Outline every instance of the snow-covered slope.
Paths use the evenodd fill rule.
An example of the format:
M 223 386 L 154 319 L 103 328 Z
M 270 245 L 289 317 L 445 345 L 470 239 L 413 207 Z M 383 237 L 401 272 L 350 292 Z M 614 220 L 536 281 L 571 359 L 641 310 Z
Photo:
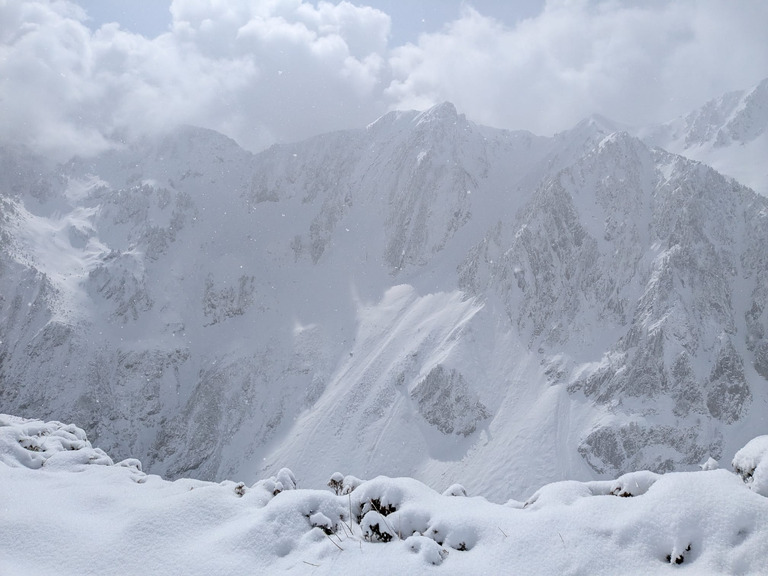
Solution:
M 447 103 L 425 112 L 392 112 L 362 130 L 333 133 L 251 155 L 218 133 L 192 128 L 49 170 L 14 152 L 2 152 L 11 179 L 2 191 L 0 278 L 0 406 L 5 412 L 80 421 L 106 451 L 120 458 L 137 455 L 155 473 L 211 479 L 269 477 L 286 465 L 315 486 L 337 469 L 360 476 L 409 475 L 437 486 L 451 479 L 497 500 L 521 496 L 553 480 L 607 478 L 635 469 L 690 469 L 710 457 L 730 453 L 766 428 L 767 337 L 766 332 L 768 201 L 705 166 L 649 147 L 596 116 L 551 139 L 476 126 Z
M 82 429 L 70 424 L 23 419 L 0 414 L 0 482 L 4 496 L 0 518 L 0 574 L 121 575 L 129 573 L 222 575 L 290 573 L 307 574 L 420 574 L 439 569 L 441 574 L 633 574 L 658 574 L 681 569 L 697 574 L 763 574 L 768 561 L 767 436 L 755 438 L 735 455 L 732 463 L 739 476 L 710 463 L 705 471 L 658 475 L 647 471 L 631 472 L 613 480 L 583 482 L 567 481 L 544 485 L 524 500 L 495 504 L 455 483 L 441 493 L 411 478 L 378 477 L 367 481 L 334 473 L 328 487 L 308 485 L 286 468 L 274 476 L 248 484 L 226 480 L 218 484 L 188 479 L 170 482 L 144 472 L 136 458 L 114 464 L 108 455 L 91 445 Z
M 709 102 L 687 115 L 663 125 L 639 130 L 638 134 L 649 143 L 710 165 L 722 173 L 735 178 L 764 196 L 768 196 L 768 166 L 765 161 L 768 156 L 768 77 L 756 86 L 748 90 L 731 92 Z

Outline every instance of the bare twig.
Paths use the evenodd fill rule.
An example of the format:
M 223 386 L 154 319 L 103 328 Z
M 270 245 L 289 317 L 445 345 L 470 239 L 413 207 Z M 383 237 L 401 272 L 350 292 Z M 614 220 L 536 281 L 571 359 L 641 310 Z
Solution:
M 311 563 L 312 562 L 303 561 L 302 559 L 302 562 L 311 566 L 316 567 L 320 567 L 320 565 Z
M 348 528 L 346 524 L 343 522 L 341 522 L 340 525 L 345 533 L 345 536 L 349 537 L 353 537 L 353 534 L 350 532 L 348 532 Z
M 352 521 L 351 523 L 352 517 L 351 497 L 351 493 L 348 493 L 349 509 L 349 528 L 351 533 L 353 534 L 352 525 Z
M 332 544 L 342 551 L 344 550 L 340 545 L 333 541 L 327 533 L 323 532 Z
M 506 538 L 509 536 L 501 529 L 501 528 L 497 526 L 497 527 L 503 535 L 505 539 Z

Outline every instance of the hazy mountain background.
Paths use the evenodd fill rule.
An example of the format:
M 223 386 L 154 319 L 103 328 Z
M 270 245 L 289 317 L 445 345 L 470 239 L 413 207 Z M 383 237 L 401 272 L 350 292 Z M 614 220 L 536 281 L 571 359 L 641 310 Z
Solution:
M 139 457 L 151 472 L 173 477 L 255 479 L 288 466 L 310 486 L 326 481 L 331 473 L 409 475 L 434 485 L 458 480 L 474 492 L 500 499 L 519 496 L 553 479 L 613 478 L 626 471 L 687 469 L 737 449 L 768 426 L 768 206 L 764 158 L 768 157 L 768 80 L 749 90 L 726 95 L 662 127 L 627 128 L 596 115 L 551 138 L 479 126 L 445 102 L 424 112 L 391 112 L 362 129 L 331 133 L 253 154 L 216 132 L 190 126 L 56 166 L 21 146 L 6 145 L 0 152 L 0 413 L 77 422 L 114 458 Z

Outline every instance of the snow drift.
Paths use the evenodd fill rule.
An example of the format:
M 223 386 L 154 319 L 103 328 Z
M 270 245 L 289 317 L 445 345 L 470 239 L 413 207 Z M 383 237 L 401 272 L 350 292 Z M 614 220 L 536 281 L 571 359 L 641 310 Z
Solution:
M 3 488 L 3 513 L 0 517 L 0 571 L 4 574 L 125 574 L 127 567 L 157 574 L 228 574 L 288 572 L 306 574 L 368 573 L 374 574 L 421 573 L 435 565 L 444 574 L 496 573 L 534 574 L 546 573 L 615 574 L 618 566 L 623 573 L 662 573 L 665 567 L 681 564 L 700 574 L 762 573 L 768 561 L 768 498 L 749 488 L 737 474 L 719 470 L 658 475 L 643 471 L 626 474 L 614 481 L 560 482 L 544 486 L 526 501 L 496 504 L 453 485 L 444 495 L 413 479 L 378 477 L 365 482 L 336 473 L 331 480 L 336 490 L 306 487 L 287 469 L 249 486 L 231 481 L 215 483 L 186 479 L 171 482 L 143 473 L 137 460 L 118 464 L 88 442 L 84 432 L 76 426 L 4 416 L 0 416 L 0 483 Z M 736 468 L 762 470 L 767 460 L 764 436 L 749 443 L 734 459 Z

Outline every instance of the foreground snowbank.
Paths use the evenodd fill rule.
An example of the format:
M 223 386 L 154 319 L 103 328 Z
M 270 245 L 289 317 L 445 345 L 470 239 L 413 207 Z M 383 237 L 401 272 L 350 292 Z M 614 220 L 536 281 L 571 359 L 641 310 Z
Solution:
M 580 574 L 659 573 L 688 568 L 696 574 L 762 573 L 768 565 L 768 499 L 761 495 L 768 456 L 765 436 L 752 441 L 735 456 L 734 465 L 749 482 L 725 470 L 658 475 L 639 471 L 608 482 L 561 482 L 544 486 L 525 502 L 493 504 L 480 497 L 467 497 L 461 485 L 453 485 L 441 494 L 412 479 L 379 477 L 367 482 L 337 473 L 331 480 L 332 490 L 300 489 L 289 469 L 251 486 L 228 481 L 218 484 L 192 480 L 167 481 L 142 473 L 139 461 L 130 460 L 114 465 L 107 455 L 90 444 L 77 426 L 0 416 L 0 574 L 244 574 L 249 573 L 376 574 L 439 572 L 445 574 Z
M 754 491 L 764 496 L 768 497 L 768 435 L 764 435 L 755 438 L 749 442 L 740 450 L 735 454 L 732 464 L 735 471 L 741 475 L 745 483 Z

